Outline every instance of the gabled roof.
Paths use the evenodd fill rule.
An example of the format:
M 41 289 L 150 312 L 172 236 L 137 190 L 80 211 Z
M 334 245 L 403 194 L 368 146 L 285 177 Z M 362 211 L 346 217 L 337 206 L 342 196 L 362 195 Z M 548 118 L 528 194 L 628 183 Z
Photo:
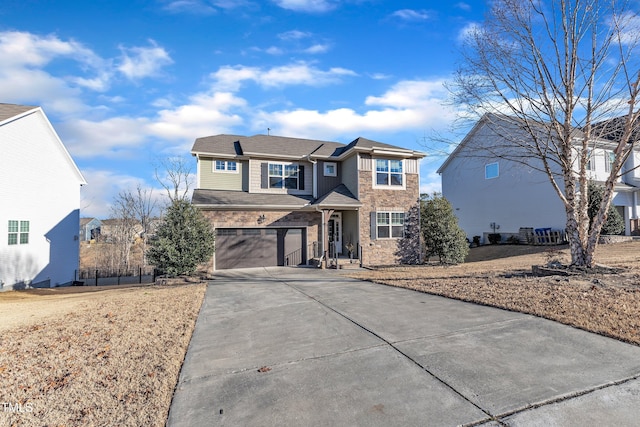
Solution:
M 5 121 L 12 118 L 20 115 L 28 111 L 39 108 L 35 106 L 29 106 L 12 104 L 0 103 L 0 124 Z
M 35 106 L 29 106 L 13 104 L 0 103 L 0 126 L 5 126 L 16 120 L 21 119 L 32 114 L 40 114 L 49 128 L 53 137 L 62 153 L 63 156 L 77 178 L 81 186 L 87 183 L 77 166 L 44 112 L 41 107 Z
M 330 159 L 337 159 L 353 150 L 375 153 L 380 152 L 387 154 L 391 153 L 405 157 L 425 157 L 423 153 L 399 147 L 362 138 L 358 138 L 347 145 L 336 142 L 266 135 L 256 135 L 248 137 L 223 134 L 196 139 L 192 149 L 192 155 L 214 155 L 224 157 L 251 156 L 256 157 L 271 157 L 300 159 L 308 157 L 319 159 L 325 158 Z
M 321 208 L 357 208 L 362 206 L 362 204 L 343 183 L 339 185 L 312 204 Z

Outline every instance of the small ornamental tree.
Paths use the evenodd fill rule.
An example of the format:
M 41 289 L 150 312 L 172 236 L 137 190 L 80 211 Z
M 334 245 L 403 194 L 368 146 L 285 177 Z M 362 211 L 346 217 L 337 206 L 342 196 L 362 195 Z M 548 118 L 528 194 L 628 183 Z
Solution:
M 149 262 L 170 276 L 189 275 L 194 273 L 198 265 L 204 263 L 213 255 L 215 248 L 214 243 L 215 239 L 213 230 L 209 222 L 195 206 L 185 199 L 178 198 L 173 200 L 157 230 L 156 236 L 150 242 L 150 248 L 147 253 Z
M 469 245 L 464 232 L 459 226 L 451 205 L 443 196 L 435 192 L 432 196 L 426 195 L 421 195 L 421 230 L 425 245 L 427 258 L 433 255 L 438 256 L 441 263 L 448 263 L 455 264 L 464 262 L 469 250 Z
M 607 212 L 606 219 L 601 230 L 601 234 L 608 235 L 618 235 L 625 231 L 625 225 L 624 220 L 614 206 L 610 205 Z M 589 203 L 588 210 L 588 214 L 590 221 L 590 226 L 597 214 L 601 204 L 604 192 L 604 187 L 595 183 L 590 182 L 588 186 L 588 199 Z

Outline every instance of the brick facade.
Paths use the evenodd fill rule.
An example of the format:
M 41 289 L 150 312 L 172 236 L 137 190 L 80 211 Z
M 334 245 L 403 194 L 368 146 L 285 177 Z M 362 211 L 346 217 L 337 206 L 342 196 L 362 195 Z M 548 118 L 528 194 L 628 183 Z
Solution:
M 203 213 L 209 220 L 214 228 L 306 228 L 308 244 L 321 240 L 321 224 L 322 220 L 321 213 L 313 211 L 260 211 L 256 210 L 240 211 L 212 210 L 202 209 Z M 259 219 L 264 214 L 265 220 L 259 223 Z
M 359 175 L 359 199 L 364 207 L 359 211 L 360 221 L 360 243 L 362 247 L 362 261 L 364 265 L 386 265 L 400 263 L 401 257 L 400 251 L 401 247 L 420 247 L 416 242 L 409 244 L 402 240 L 411 239 L 418 239 L 419 230 L 405 230 L 405 239 L 372 239 L 371 222 L 371 213 L 378 211 L 396 211 L 405 213 L 405 224 L 411 208 L 417 206 L 419 195 L 419 174 L 405 174 L 406 190 L 389 190 L 373 188 L 371 171 L 360 170 Z

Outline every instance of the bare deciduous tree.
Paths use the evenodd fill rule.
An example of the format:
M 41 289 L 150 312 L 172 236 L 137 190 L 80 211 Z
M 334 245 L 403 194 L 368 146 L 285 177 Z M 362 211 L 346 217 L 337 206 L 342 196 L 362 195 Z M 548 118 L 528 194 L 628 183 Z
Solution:
M 111 212 L 113 221 L 112 228 L 110 235 L 112 246 L 116 253 L 117 265 L 125 268 L 129 268 L 131 248 L 136 235 L 140 230 L 140 226 L 135 215 L 135 200 L 128 191 L 121 191 L 118 195 L 114 197 L 113 204 L 111 208 Z
M 493 122 L 494 128 L 512 146 L 510 151 L 484 146 L 482 150 L 544 171 L 565 207 L 567 231 L 573 265 L 592 267 L 599 235 L 614 194 L 614 184 L 624 171 L 623 166 L 632 153 L 640 125 L 638 103 L 640 76 L 638 46 L 640 21 L 632 2 L 621 0 L 494 0 L 485 23 L 469 31 L 463 53 L 464 61 L 451 88 L 456 102 L 475 115 L 501 117 Z M 595 220 L 589 225 L 587 190 L 590 152 L 605 144 L 612 147 L 615 154 L 604 187 L 602 202 Z
M 143 266 L 147 266 L 146 257 L 146 248 L 148 241 L 149 235 L 152 231 L 152 222 L 156 208 L 156 202 L 153 197 L 153 190 L 149 189 L 143 188 L 138 184 L 134 192 L 129 190 L 121 192 L 117 197 L 118 202 L 115 204 L 132 210 L 127 214 L 134 217 L 139 227 L 139 233 L 142 239 L 142 248 Z
M 192 168 L 190 163 L 185 159 L 181 157 L 172 157 L 159 160 L 158 164 L 155 168 L 155 175 L 156 179 L 166 191 L 171 202 L 179 200 L 186 200 L 192 183 Z

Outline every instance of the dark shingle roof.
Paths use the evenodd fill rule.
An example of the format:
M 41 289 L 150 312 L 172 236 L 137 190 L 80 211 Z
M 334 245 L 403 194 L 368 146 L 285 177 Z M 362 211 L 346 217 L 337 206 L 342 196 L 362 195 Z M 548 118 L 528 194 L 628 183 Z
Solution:
M 0 103 L 0 122 L 4 121 L 8 119 L 21 114 L 25 112 L 33 109 L 38 107 L 33 106 L 29 106 L 12 104 Z
M 250 207 L 254 206 L 267 207 L 300 208 L 309 205 L 313 199 L 311 196 L 301 196 L 286 194 L 275 194 L 253 193 L 225 190 L 195 189 L 192 198 L 193 205 L 208 206 L 233 207 Z
M 368 151 L 375 149 L 379 149 L 404 152 L 419 157 L 424 157 L 424 154 L 392 145 L 369 140 L 365 138 L 358 138 L 347 145 L 336 142 L 266 135 L 256 135 L 248 137 L 223 134 L 196 139 L 192 149 L 192 154 L 208 154 L 224 156 L 258 155 L 263 156 L 298 158 L 303 158 L 310 155 L 317 158 L 323 158 L 338 157 L 352 149 L 360 149 Z
M 349 190 L 344 184 L 341 184 L 318 199 L 314 204 L 320 207 L 351 207 L 356 208 L 362 206 L 362 204 Z

